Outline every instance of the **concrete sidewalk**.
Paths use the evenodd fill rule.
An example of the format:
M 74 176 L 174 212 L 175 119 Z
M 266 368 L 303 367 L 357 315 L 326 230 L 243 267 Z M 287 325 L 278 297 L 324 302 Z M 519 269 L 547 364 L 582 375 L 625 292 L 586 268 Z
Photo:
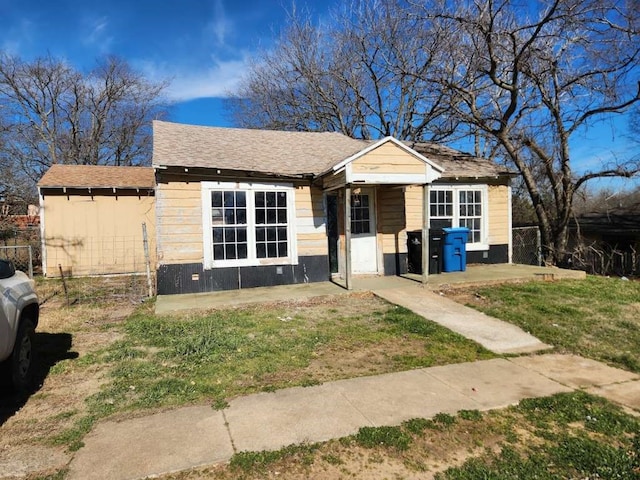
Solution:
M 377 376 L 348 379 L 305 388 L 300 387 L 236 398 L 225 410 L 215 411 L 207 406 L 188 407 L 127 421 L 101 423 L 84 439 L 85 445 L 71 462 L 68 478 L 72 480 L 131 480 L 226 461 L 236 452 L 247 451 L 275 450 L 291 444 L 322 441 L 354 434 L 362 426 L 398 425 L 405 420 L 418 417 L 429 418 L 440 412 L 454 413 L 462 409 L 490 410 L 516 404 L 523 398 L 545 396 L 578 388 L 584 388 L 640 411 L 640 376 L 576 356 L 555 354 L 511 359 L 499 359 L 421 369 Z

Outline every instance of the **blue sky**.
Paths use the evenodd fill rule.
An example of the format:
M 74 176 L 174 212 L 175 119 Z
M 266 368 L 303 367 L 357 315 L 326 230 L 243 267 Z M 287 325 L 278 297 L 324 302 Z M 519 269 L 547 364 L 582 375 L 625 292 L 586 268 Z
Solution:
M 115 54 L 124 58 L 136 69 L 152 80 L 171 79 L 168 97 L 175 105 L 171 112 L 171 120 L 184 123 L 220 126 L 231 125 L 222 108 L 222 98 L 232 91 L 245 70 L 249 58 L 260 48 L 269 48 L 285 21 L 292 4 L 291 0 L 105 0 L 100 2 L 81 0 L 0 0 L 0 50 L 28 59 L 49 54 L 55 57 L 64 58 L 76 67 L 90 69 L 98 57 L 107 54 Z M 582 169 L 612 157 L 624 158 L 639 147 L 628 140 L 626 120 L 622 117 L 601 123 L 573 141 L 572 153 Z M 298 8 L 307 8 L 319 18 L 341 0 L 297 0 Z
M 167 92 L 170 100 L 177 102 L 172 119 L 181 122 L 223 126 L 228 124 L 221 110 L 219 99 L 233 90 L 244 70 L 247 61 L 257 49 L 270 47 L 276 34 L 284 23 L 292 4 L 290 0 L 159 0 L 107 0 L 103 2 L 71 0 L 0 0 L 0 49 L 27 59 L 49 54 L 58 58 L 64 58 L 77 67 L 91 69 L 97 58 L 105 54 L 114 54 L 122 57 L 150 79 L 171 79 L 171 85 Z M 333 2 L 309 2 L 308 8 L 317 15 L 323 15 Z M 297 5 L 306 5 L 298 0 Z

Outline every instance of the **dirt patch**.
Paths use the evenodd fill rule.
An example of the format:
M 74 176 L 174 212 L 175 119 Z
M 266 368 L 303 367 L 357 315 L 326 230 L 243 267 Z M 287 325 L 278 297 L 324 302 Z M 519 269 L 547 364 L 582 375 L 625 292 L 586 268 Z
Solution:
M 85 363 L 76 361 L 92 353 L 100 352 L 122 336 L 119 326 L 125 318 L 133 312 L 134 305 L 110 303 L 105 305 L 79 305 L 68 308 L 60 298 L 53 297 L 42 305 L 36 340 L 38 347 L 37 369 L 41 385 L 28 399 L 12 396 L 0 398 L 0 478 L 32 478 L 57 472 L 67 465 L 72 455 L 62 446 L 54 446 L 52 440 L 73 426 L 87 411 L 86 399 L 98 392 L 107 380 L 108 366 L 101 363 Z

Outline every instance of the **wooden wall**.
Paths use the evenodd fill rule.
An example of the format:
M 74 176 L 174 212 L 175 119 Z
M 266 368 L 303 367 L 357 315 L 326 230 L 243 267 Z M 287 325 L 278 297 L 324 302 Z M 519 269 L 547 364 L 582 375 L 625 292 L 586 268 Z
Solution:
M 379 240 L 378 245 L 382 247 L 382 252 L 386 254 L 395 253 L 407 253 L 407 238 L 405 224 L 404 193 L 402 187 L 378 187 L 377 192 L 378 220 L 378 232 Z
M 157 242 L 158 250 L 158 262 L 164 264 L 203 263 L 203 239 L 201 182 L 170 181 L 165 183 L 158 183 L 156 190 Z
M 391 142 L 387 142 L 352 162 L 352 172 L 357 173 L 382 174 L 424 174 L 426 167 L 424 162 L 403 150 L 399 147 Z
M 509 202 L 508 187 L 505 185 L 489 185 L 488 189 L 489 229 L 489 245 L 507 244 L 510 242 L 509 219 Z
M 157 217 L 158 259 L 161 264 L 203 263 L 204 256 L 201 182 L 177 178 L 176 180 L 157 184 Z M 326 221 L 324 212 L 323 193 L 320 188 L 303 185 L 295 188 L 297 246 L 298 256 L 328 255 L 328 244 L 326 232 Z
M 142 273 L 146 271 L 142 227 L 142 223 L 146 222 L 151 260 L 151 269 L 155 268 L 155 223 L 154 196 L 146 194 L 101 192 L 75 191 L 66 195 L 61 193 L 44 191 L 41 209 L 43 217 L 44 268 L 48 277 L 59 276 L 59 264 L 65 273 L 76 276 L 109 274 Z

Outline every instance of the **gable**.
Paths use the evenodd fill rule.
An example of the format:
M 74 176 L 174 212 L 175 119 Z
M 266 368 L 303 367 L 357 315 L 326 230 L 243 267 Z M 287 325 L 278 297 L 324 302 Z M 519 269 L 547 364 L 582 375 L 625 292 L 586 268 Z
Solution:
M 357 173 L 386 174 L 423 174 L 427 163 L 391 142 L 387 142 L 355 159 L 351 164 L 352 172 Z
M 441 177 L 443 168 L 401 142 L 392 137 L 386 137 L 344 160 L 333 167 L 330 177 L 343 176 L 345 184 L 357 183 L 370 184 L 396 184 L 403 185 L 431 183 Z

